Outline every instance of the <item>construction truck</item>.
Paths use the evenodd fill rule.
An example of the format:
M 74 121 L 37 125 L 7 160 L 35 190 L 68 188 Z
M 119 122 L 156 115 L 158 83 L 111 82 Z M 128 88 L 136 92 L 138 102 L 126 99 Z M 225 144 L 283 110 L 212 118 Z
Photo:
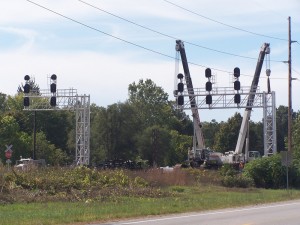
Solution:
M 15 168 L 24 171 L 26 171 L 34 168 L 46 166 L 46 163 L 44 159 L 41 159 L 35 160 L 31 158 L 22 158 L 21 156 L 20 160 L 17 160 L 16 163 Z
M 205 144 L 203 134 L 201 127 L 200 117 L 199 114 L 198 109 L 195 98 L 193 85 L 192 80 L 190 74 L 188 63 L 185 51 L 184 43 L 180 40 L 176 40 L 176 51 L 180 54 L 183 68 L 184 72 L 184 76 L 189 97 L 190 105 L 192 113 L 193 121 L 194 133 L 193 146 L 188 152 L 188 161 L 191 167 L 198 167 L 203 164 L 207 167 L 217 167 L 222 164 L 221 157 L 222 154 L 211 150 L 205 147 Z M 183 79 L 183 74 L 178 74 L 177 78 L 181 80 Z M 178 95 L 178 90 L 175 90 L 175 95 Z
M 242 162 L 245 163 L 260 157 L 260 153 L 257 151 L 249 151 L 249 122 L 251 114 L 253 104 L 255 97 L 262 68 L 265 56 L 265 55 L 270 53 L 269 43 L 264 43 L 261 48 L 254 75 L 250 90 L 248 97 L 247 104 L 244 113 L 242 123 L 240 129 L 235 151 L 230 151 L 226 152 L 222 157 L 222 162 L 231 164 L 237 166 Z M 246 139 L 245 153 L 245 154 L 241 153 L 245 144 Z M 270 73 L 269 69 L 266 70 L 268 76 L 269 78 Z M 268 89 L 270 89 L 269 80 L 268 78 Z M 248 133 L 248 137 L 246 137 Z M 270 90 L 267 91 L 270 92 Z

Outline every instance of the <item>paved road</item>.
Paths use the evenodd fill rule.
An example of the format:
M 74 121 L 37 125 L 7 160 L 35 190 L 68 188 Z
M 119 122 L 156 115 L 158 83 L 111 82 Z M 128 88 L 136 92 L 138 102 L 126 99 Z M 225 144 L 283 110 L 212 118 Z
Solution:
M 146 225 L 215 225 L 300 225 L 300 200 L 278 203 L 247 207 L 204 212 L 202 213 L 197 213 L 181 214 L 157 217 L 153 217 L 145 219 L 131 220 L 115 222 L 106 222 L 101 225 L 139 225 L 137 224 Z

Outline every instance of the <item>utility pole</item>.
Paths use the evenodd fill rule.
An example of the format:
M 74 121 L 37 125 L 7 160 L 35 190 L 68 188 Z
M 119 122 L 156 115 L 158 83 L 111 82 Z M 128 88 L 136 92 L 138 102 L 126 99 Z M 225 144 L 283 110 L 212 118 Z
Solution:
M 288 17 L 288 150 L 291 154 L 292 152 L 292 84 L 291 67 L 291 42 L 292 44 L 291 37 L 291 19 L 292 18 Z
M 34 131 L 33 142 L 33 160 L 36 160 L 37 156 L 36 158 L 36 111 L 34 111 L 34 126 L 33 133 Z

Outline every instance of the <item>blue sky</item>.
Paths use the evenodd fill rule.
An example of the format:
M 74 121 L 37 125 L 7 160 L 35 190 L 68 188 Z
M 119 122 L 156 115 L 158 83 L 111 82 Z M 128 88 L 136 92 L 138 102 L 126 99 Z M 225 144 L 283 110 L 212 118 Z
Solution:
M 265 41 L 271 45 L 271 89 L 276 92 L 276 105 L 288 105 L 288 68 L 286 64 L 277 61 L 286 61 L 288 57 L 288 42 L 280 39 L 288 39 L 288 15 L 292 18 L 292 39 L 299 42 L 292 45 L 293 78 L 300 78 L 300 0 L 249 0 L 245 1 L 231 0 L 180 0 L 132 0 L 126 1 L 112 0 L 32 0 L 32 1 L 82 24 L 67 19 L 25 0 L 0 0 L 1 13 L 0 18 L 0 70 L 2 78 L 0 85 L 0 92 L 11 95 L 15 94 L 18 86 L 26 74 L 33 76 L 42 89 L 47 88 L 47 77 L 54 73 L 58 75 L 58 88 L 76 88 L 79 94 L 91 94 L 91 102 L 104 107 L 119 102 L 123 102 L 128 98 L 127 88 L 130 83 L 149 78 L 166 91 L 173 100 L 175 64 L 175 38 L 204 47 L 185 44 L 188 61 L 205 67 L 189 64 L 194 87 L 203 87 L 206 81 L 204 71 L 206 67 L 211 67 L 216 79 L 216 87 L 226 87 L 232 85 L 231 72 L 236 65 L 241 68 L 241 73 L 247 75 L 240 78 L 241 85 L 250 86 L 260 48 Z M 200 115 L 202 121 L 225 120 L 235 111 L 243 113 L 242 109 L 236 110 L 201 110 Z M 299 95 L 300 81 L 296 80 L 293 83 L 293 107 L 296 112 L 300 109 Z M 262 119 L 262 110 L 256 109 L 253 113 L 253 120 Z M 266 78 L 261 78 L 260 83 L 260 90 L 266 90 Z M 229 55 L 232 54 L 254 58 L 252 59 Z M 265 77 L 265 65 L 262 71 L 262 77 Z M 240 29 L 260 34 L 255 35 Z M 220 54 L 219 50 L 230 54 Z M 180 63 L 180 73 L 182 68 Z

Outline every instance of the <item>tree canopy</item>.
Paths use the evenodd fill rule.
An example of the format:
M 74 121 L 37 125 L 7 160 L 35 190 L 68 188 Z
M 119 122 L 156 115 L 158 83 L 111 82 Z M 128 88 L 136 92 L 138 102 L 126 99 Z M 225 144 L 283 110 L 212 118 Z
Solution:
M 151 80 L 147 79 L 129 84 L 128 89 L 128 99 L 124 102 L 115 103 L 103 108 L 95 104 L 91 105 L 91 137 L 90 141 L 91 163 L 96 166 L 107 159 L 118 159 L 131 160 L 142 159 L 148 161 L 150 165 L 165 166 L 170 166 L 186 161 L 188 148 L 192 146 L 193 125 L 188 112 L 178 111 L 174 106 L 175 102 L 169 99 L 168 94 Z M 45 158 L 48 164 L 55 165 L 62 165 L 71 164 L 75 155 L 75 138 L 76 126 L 74 113 L 66 111 L 53 111 L 49 112 L 36 112 L 37 144 L 37 156 Z M 33 153 L 33 132 L 34 112 L 23 111 L 23 98 L 22 87 L 20 86 L 15 96 L 9 96 L 0 92 L 0 143 L 1 149 L 5 149 L 5 145 L 13 144 L 13 162 L 21 157 L 31 157 Z M 218 122 L 214 120 L 202 123 L 202 127 L 206 145 L 216 151 L 224 152 L 235 148 L 242 119 L 241 114 L 237 113 L 225 122 Z M 287 107 L 280 105 L 277 111 L 277 142 L 278 150 L 284 150 L 286 145 L 287 125 Z M 250 150 L 263 151 L 263 126 L 261 122 L 256 123 L 250 120 Z M 294 125 L 293 139 L 295 152 L 300 156 L 299 150 L 300 136 L 298 131 L 300 126 L 298 114 L 296 112 L 293 117 Z M 33 89 L 39 90 L 38 85 L 32 82 Z M 0 157 L 5 162 L 4 152 Z

